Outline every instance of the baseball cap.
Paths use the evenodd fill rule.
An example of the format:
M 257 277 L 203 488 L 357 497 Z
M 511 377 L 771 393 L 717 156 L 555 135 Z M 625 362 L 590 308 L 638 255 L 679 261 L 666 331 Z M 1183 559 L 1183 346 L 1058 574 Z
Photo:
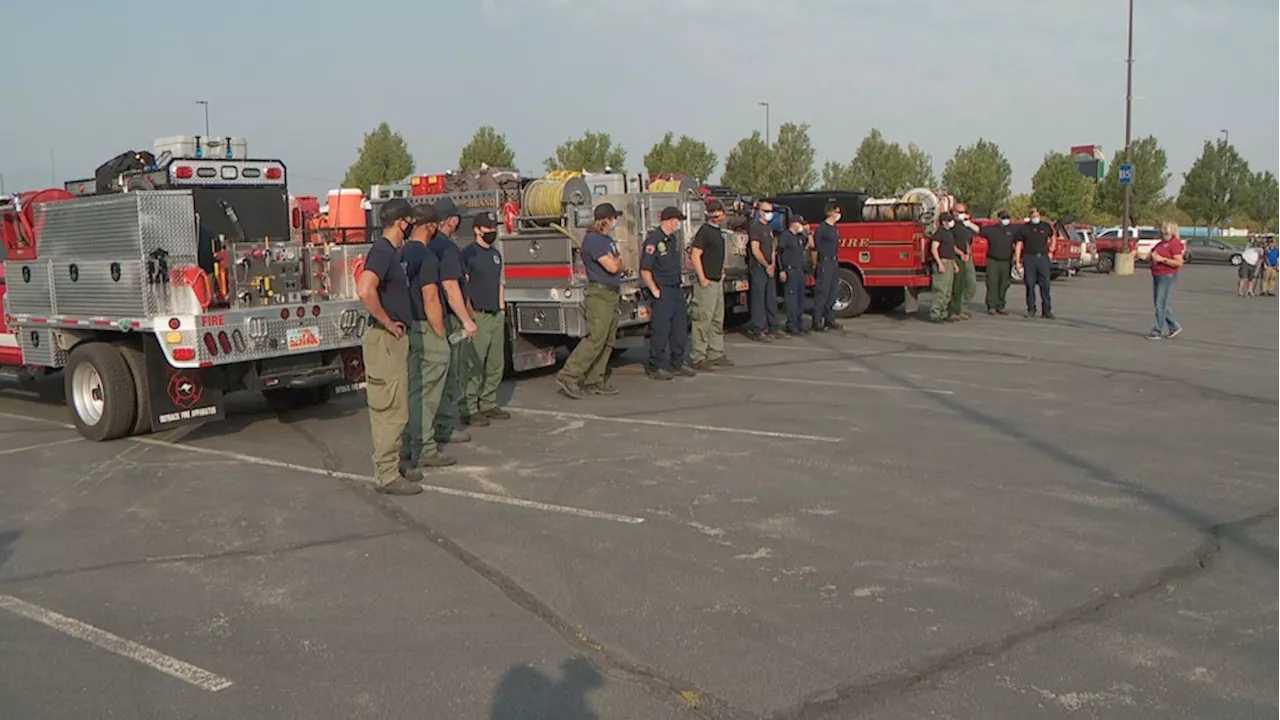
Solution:
M 954 220 L 954 215 L 950 212 L 944 212 L 939 215 L 939 220 L 943 222 L 950 221 Z
M 596 206 L 594 213 L 594 220 L 612 219 L 621 216 L 617 209 L 610 203 L 606 202 Z
M 665 221 L 674 219 L 685 220 L 686 216 L 677 208 L 673 206 L 668 206 L 661 211 L 660 217 L 660 221 Z
M 1011 217 L 1009 212 L 1005 210 L 1001 210 L 998 214 L 998 219 L 1008 219 Z
M 490 211 L 484 211 L 477 214 L 473 219 L 473 225 L 477 227 L 490 228 L 497 228 L 498 222 L 494 214 Z
M 413 218 L 420 223 L 434 223 L 440 221 L 434 206 L 427 203 L 422 203 L 415 206 Z
M 435 202 L 434 207 L 435 211 L 439 218 L 444 219 L 455 216 L 461 217 L 465 214 L 454 202 L 451 198 L 445 197 Z
M 379 215 L 384 226 L 400 219 L 412 218 L 415 216 L 415 212 L 411 205 L 405 200 L 401 198 L 392 198 L 383 204 L 380 210 Z

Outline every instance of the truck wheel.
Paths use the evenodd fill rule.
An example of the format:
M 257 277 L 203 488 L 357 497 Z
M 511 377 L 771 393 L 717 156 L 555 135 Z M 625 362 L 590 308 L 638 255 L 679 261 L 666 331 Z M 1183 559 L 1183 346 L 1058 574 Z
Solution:
M 878 312 L 891 312 L 901 306 L 906 300 L 906 288 L 874 288 L 869 291 L 871 299 L 871 309 Z
M 129 435 L 134 436 L 149 434 L 151 430 L 151 412 L 150 395 L 146 373 L 146 366 L 143 351 L 130 345 L 121 343 L 116 346 L 129 368 L 133 381 L 136 393 L 136 404 L 135 417 Z
M 871 298 L 857 273 L 848 268 L 840 267 L 838 274 L 838 285 L 837 298 L 834 305 L 835 316 L 842 319 L 862 316 L 870 306 Z
M 1111 273 L 1114 269 L 1115 260 L 1114 258 L 1114 254 L 1109 252 L 1104 252 L 1099 255 L 1096 267 L 1097 272 L 1105 274 Z
M 107 343 L 87 342 L 73 347 L 65 372 L 65 385 L 66 399 L 78 431 L 87 439 L 97 442 L 113 440 L 127 435 L 134 425 L 137 409 L 137 392 L 129 365 L 116 347 Z

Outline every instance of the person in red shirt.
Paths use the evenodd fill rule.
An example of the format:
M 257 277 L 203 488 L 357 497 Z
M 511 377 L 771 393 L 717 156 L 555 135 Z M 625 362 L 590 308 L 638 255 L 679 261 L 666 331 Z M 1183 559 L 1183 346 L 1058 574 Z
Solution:
M 1180 269 L 1184 263 L 1184 244 L 1178 236 L 1178 227 L 1174 222 L 1166 221 L 1161 226 L 1162 240 L 1152 249 L 1150 257 L 1150 267 L 1153 279 L 1153 292 L 1155 315 L 1155 325 L 1147 337 L 1150 341 L 1176 337 L 1182 332 L 1182 328 L 1169 310 L 1170 298 Z

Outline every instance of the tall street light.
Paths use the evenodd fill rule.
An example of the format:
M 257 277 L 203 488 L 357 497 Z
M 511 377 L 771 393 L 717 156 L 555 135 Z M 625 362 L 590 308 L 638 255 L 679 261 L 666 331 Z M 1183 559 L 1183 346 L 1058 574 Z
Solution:
M 202 105 L 204 109 L 205 138 L 209 138 L 209 102 L 206 100 L 200 100 L 196 101 L 196 105 Z
M 767 147 L 770 145 L 770 103 L 762 101 L 757 104 L 765 108 L 765 143 Z
M 1220 132 L 1224 137 L 1225 143 L 1226 145 L 1230 145 L 1230 137 L 1228 129 L 1221 129 Z
M 1131 119 L 1133 95 L 1132 88 L 1133 48 L 1134 0 L 1129 0 L 1128 7 L 1128 56 L 1126 62 L 1127 67 L 1125 125 L 1125 163 L 1131 165 Z M 1125 241 L 1123 251 L 1128 253 L 1130 228 L 1132 224 L 1130 211 L 1131 193 L 1131 183 L 1124 185 L 1122 220 L 1123 234 Z

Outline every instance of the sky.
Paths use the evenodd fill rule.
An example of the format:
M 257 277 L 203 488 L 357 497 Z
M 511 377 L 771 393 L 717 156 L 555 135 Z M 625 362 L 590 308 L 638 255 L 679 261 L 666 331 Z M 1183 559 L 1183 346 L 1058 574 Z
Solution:
M 848 161 L 871 127 L 898 143 L 914 142 L 931 154 L 938 173 L 957 148 L 981 137 L 998 143 L 1013 166 L 1013 191 L 1027 191 L 1045 152 L 1098 143 L 1107 157 L 1123 146 L 1127 0 L 566 0 L 386 0 L 358 3 L 335 0 L 221 0 L 217 3 L 81 0 L 38 3 L 1 0 L 6 31 L 0 50 L 7 96 L 0 111 L 0 174 L 9 193 L 91 175 L 96 166 L 122 151 L 150 148 L 162 135 L 203 134 L 203 109 L 195 101 L 208 100 L 212 135 L 245 137 L 252 157 L 284 159 L 296 194 L 322 194 L 339 184 L 366 134 L 384 120 L 404 136 L 421 172 L 450 170 L 477 126 L 492 125 L 505 134 L 523 171 L 537 173 L 558 144 L 587 130 L 608 132 L 628 153 L 628 170 L 639 171 L 645 152 L 669 130 L 704 141 L 723 159 L 738 140 L 765 126 L 765 101 L 773 135 L 784 122 L 808 123 L 818 161 Z M 1167 151 L 1175 188 L 1208 139 L 1220 139 L 1222 129 L 1254 169 L 1277 172 L 1280 153 L 1279 3 L 1274 0 L 1136 0 L 1133 136 L 1155 134 Z

